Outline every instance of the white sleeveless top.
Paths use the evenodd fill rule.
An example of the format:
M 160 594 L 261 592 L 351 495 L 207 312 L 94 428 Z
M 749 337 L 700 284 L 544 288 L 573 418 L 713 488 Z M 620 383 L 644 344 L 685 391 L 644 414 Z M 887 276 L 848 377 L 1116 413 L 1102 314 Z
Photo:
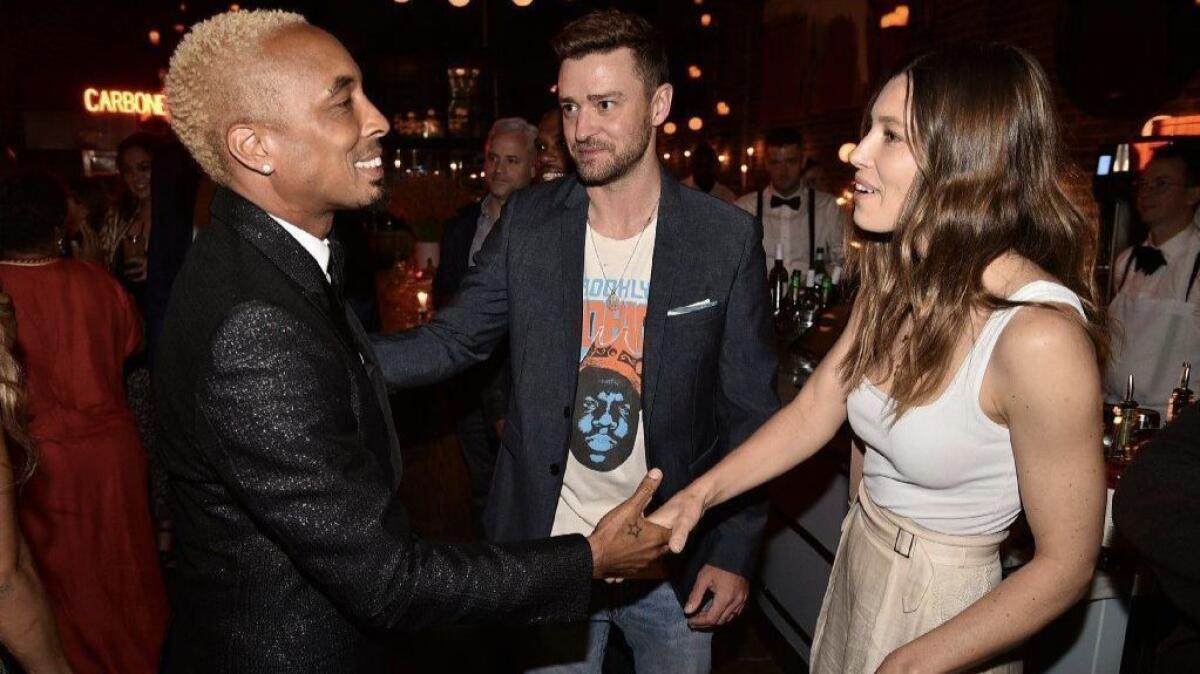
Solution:
M 889 414 L 894 402 L 866 379 L 846 399 L 849 423 L 866 446 L 863 473 L 864 486 L 874 503 L 934 531 L 954 535 L 996 534 L 1006 530 L 1022 510 L 1008 428 L 991 421 L 980 407 L 980 391 L 993 350 L 1008 321 L 1021 307 L 994 312 L 986 321 L 967 356 L 943 394 L 933 402 L 909 409 L 896 423 Z M 1020 288 L 1009 299 L 1013 301 L 1061 303 L 1084 313 L 1078 296 L 1063 285 L 1046 281 L 1035 281 Z

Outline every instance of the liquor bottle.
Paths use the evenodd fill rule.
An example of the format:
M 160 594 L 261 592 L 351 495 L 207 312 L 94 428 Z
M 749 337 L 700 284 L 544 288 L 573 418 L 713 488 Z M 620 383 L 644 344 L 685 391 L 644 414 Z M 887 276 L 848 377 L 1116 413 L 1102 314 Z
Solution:
M 825 252 L 824 247 L 818 247 L 815 254 L 813 267 L 812 271 L 815 273 L 815 282 L 820 283 L 823 277 L 827 276 L 827 272 L 824 260 Z M 811 287 L 812 283 L 809 284 Z
M 780 309 L 775 316 L 775 326 L 778 335 L 788 337 L 792 335 L 795 327 L 794 318 L 794 308 L 803 291 L 802 285 L 803 281 L 802 273 L 798 270 L 794 270 L 791 275 L 788 292 L 784 296 L 780 304 Z
M 1172 391 L 1168 400 L 1166 421 L 1168 424 L 1174 421 L 1182 410 L 1194 402 L 1194 393 L 1189 387 L 1191 364 L 1189 361 L 1182 364 L 1182 368 L 1179 386 Z
M 1130 374 L 1127 381 L 1125 398 L 1112 408 L 1113 420 L 1112 440 L 1106 458 L 1112 461 L 1122 462 L 1126 460 L 1126 452 L 1131 442 L 1139 404 L 1134 398 L 1135 386 L 1134 376 Z
M 788 293 L 789 283 L 788 273 L 783 264 L 783 248 L 781 243 L 776 245 L 774 264 L 769 273 L 768 282 L 771 294 L 771 303 L 773 314 L 777 317 Z
M 1109 573 L 1117 571 L 1121 568 L 1122 556 L 1114 549 L 1114 526 L 1112 516 L 1112 508 L 1113 498 L 1124 470 L 1128 463 L 1126 453 L 1131 443 L 1138 413 L 1138 403 L 1134 398 L 1134 378 L 1132 374 L 1128 376 L 1125 398 L 1112 407 L 1112 429 L 1107 438 L 1110 442 L 1105 452 L 1106 464 L 1106 503 L 1100 555 L 1098 561 L 1098 568 Z
M 819 290 L 814 289 L 815 271 L 810 269 L 805 276 L 805 282 L 800 287 L 794 301 L 793 312 L 794 335 L 802 335 L 812 327 L 820 310 L 819 303 Z
M 803 295 L 804 284 L 804 274 L 799 270 L 794 270 L 791 275 L 789 291 L 787 296 L 785 309 L 789 312 L 793 311 L 796 305 Z

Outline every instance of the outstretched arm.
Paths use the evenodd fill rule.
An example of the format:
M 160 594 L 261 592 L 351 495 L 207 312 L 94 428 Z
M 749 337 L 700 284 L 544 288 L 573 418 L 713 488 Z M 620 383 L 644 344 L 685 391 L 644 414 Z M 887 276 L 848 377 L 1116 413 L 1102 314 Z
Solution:
M 775 478 L 811 456 L 831 440 L 846 418 L 847 389 L 840 380 L 836 367 L 848 351 L 857 314 L 852 313 L 848 327 L 793 401 L 776 413 L 751 436 L 717 465 L 679 493 L 649 517 L 651 521 L 672 529 L 670 547 L 673 552 L 682 552 L 689 535 L 705 511 Z
M 508 332 L 508 254 L 513 220 L 519 211 L 519 193 L 509 198 L 498 222 L 475 257 L 476 265 L 468 271 L 452 302 L 439 310 L 431 323 L 399 333 L 374 335 L 370 339 L 389 387 L 402 388 L 419 386 L 444 380 L 487 358 Z
M 497 620 L 512 622 L 566 621 L 586 616 L 593 575 L 631 573 L 665 551 L 666 531 L 641 523 L 641 511 L 660 480 L 652 479 L 589 540 L 577 535 L 512 544 L 434 544 L 384 523 L 405 521 L 374 455 L 359 439 L 346 361 L 325 349 L 309 327 L 281 309 L 261 302 L 240 305 L 216 331 L 210 361 L 196 398 L 202 420 L 200 446 L 216 448 L 206 457 L 234 499 L 325 595 L 360 624 L 382 629 L 404 630 L 454 622 Z M 639 536 L 624 536 L 632 523 Z

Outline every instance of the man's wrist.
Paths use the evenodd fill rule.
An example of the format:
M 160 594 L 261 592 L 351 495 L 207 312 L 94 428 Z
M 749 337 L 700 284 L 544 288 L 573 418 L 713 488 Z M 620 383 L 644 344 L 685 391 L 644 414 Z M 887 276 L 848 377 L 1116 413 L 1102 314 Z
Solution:
M 594 539 L 594 535 L 586 537 L 590 553 L 592 569 L 592 577 L 597 578 L 601 577 L 602 563 L 602 547 L 600 543 Z

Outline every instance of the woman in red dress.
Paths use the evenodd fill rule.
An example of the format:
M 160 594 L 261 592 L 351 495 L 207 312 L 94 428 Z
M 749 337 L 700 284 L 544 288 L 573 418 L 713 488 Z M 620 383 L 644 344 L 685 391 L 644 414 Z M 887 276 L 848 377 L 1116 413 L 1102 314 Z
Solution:
M 17 351 L 26 370 L 30 435 L 37 441 L 38 467 L 18 497 L 19 521 L 44 581 L 70 663 L 76 674 L 149 674 L 156 671 L 168 613 L 148 505 L 146 462 L 133 416 L 125 403 L 122 368 L 126 358 L 140 348 L 141 322 L 129 296 L 106 270 L 89 263 L 58 257 L 66 208 L 65 192 L 51 177 L 27 172 L 0 182 L 0 284 L 11 297 L 17 316 Z

